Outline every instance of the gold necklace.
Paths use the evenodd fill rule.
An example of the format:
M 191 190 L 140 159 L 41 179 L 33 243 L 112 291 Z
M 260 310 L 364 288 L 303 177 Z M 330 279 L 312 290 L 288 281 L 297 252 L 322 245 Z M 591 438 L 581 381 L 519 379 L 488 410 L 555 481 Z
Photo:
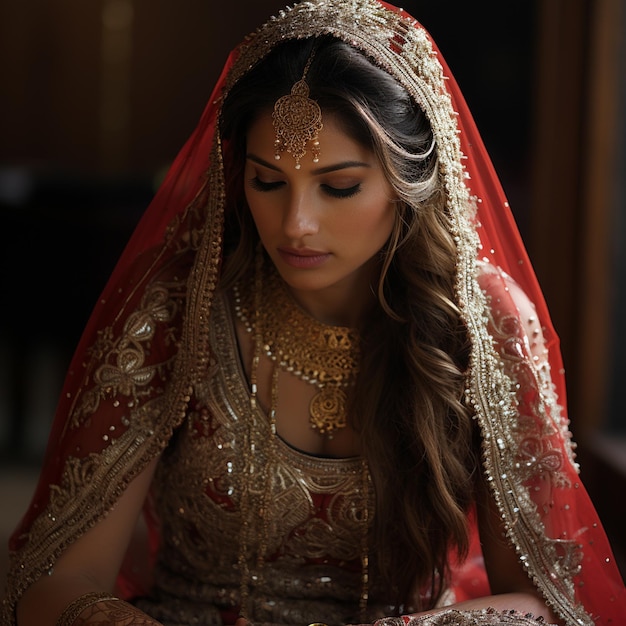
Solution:
M 281 369 L 315 386 L 317 390 L 309 405 L 309 422 L 311 427 L 322 435 L 331 438 L 336 431 L 347 425 L 347 388 L 354 384 L 358 370 L 360 340 L 357 330 L 346 327 L 325 325 L 304 312 L 294 301 L 277 271 L 266 271 L 260 260 L 257 264 L 254 289 L 245 291 L 235 286 L 235 307 L 237 316 L 244 322 L 247 330 L 255 335 L 255 350 L 264 353 Z M 277 388 L 271 391 L 273 405 L 277 397 Z M 273 376 L 272 388 L 277 386 L 277 376 Z M 253 370 L 258 364 L 258 356 L 253 363 Z
M 357 331 L 349 328 L 326 326 L 304 313 L 293 300 L 276 271 L 264 271 L 263 257 L 260 253 L 257 258 L 254 285 L 254 289 L 241 290 L 238 284 L 234 289 L 236 315 L 255 338 L 250 378 L 251 393 L 250 398 L 251 412 L 255 413 L 257 406 L 257 373 L 261 354 L 265 353 L 274 363 L 272 375 L 269 425 L 271 436 L 268 441 L 268 459 L 275 459 L 276 414 L 279 368 L 289 372 L 321 389 L 315 396 L 320 396 L 327 388 L 326 398 L 331 397 L 333 411 L 325 418 L 315 417 L 310 407 L 310 425 L 330 438 L 335 430 L 346 425 L 346 405 L 344 387 L 353 384 L 358 370 L 359 338 Z M 240 617 L 250 618 L 251 605 L 249 585 L 252 575 L 248 559 L 250 536 L 254 531 L 250 518 L 250 485 L 253 450 L 250 429 L 244 444 L 244 484 L 241 503 L 242 521 L 238 562 L 241 571 L 240 590 Z M 261 470 L 263 487 L 259 511 L 261 515 L 260 544 L 254 569 L 257 579 L 263 577 L 269 530 L 266 512 L 271 490 L 271 480 L 268 472 L 271 461 Z M 369 588 L 369 558 L 368 541 L 369 507 L 366 501 L 362 512 L 361 555 L 361 587 L 359 610 L 362 623 L 366 623 Z M 367 461 L 363 459 L 361 464 L 362 492 L 368 494 L 369 474 Z M 314 398 L 310 404 L 316 411 L 324 408 L 321 401 Z M 340 391 L 344 399 L 336 402 Z M 296 350 L 285 350 L 286 346 L 293 346 Z M 327 359 L 331 366 L 322 367 Z M 281 329 L 289 329 L 288 333 L 280 333 Z M 312 348 L 307 343 L 314 340 Z

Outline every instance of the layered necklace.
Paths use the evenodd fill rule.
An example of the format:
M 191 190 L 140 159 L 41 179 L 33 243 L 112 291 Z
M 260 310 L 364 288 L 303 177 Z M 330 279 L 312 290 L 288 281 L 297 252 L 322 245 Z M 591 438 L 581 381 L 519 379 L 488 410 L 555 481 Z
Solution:
M 257 256 L 253 288 L 249 289 L 251 281 L 243 281 L 234 287 L 234 306 L 237 317 L 244 323 L 246 329 L 254 338 L 254 351 L 250 376 L 250 402 L 253 413 L 257 407 L 257 375 L 260 358 L 263 353 L 273 361 L 269 425 L 272 436 L 268 442 L 268 458 L 275 458 L 276 412 L 278 397 L 278 372 L 286 371 L 316 387 L 316 392 L 309 405 L 309 421 L 311 428 L 328 438 L 347 424 L 347 390 L 354 384 L 358 371 L 360 338 L 356 329 L 322 324 L 299 307 L 271 263 L 266 268 L 261 252 Z M 250 520 L 251 507 L 250 480 L 254 449 L 249 432 L 243 448 L 245 478 L 241 504 L 242 522 L 238 563 L 242 574 L 240 594 L 241 616 L 249 616 L 250 584 L 253 576 L 248 559 L 252 535 L 257 533 Z M 268 538 L 267 508 L 271 495 L 271 479 L 267 462 L 259 475 L 262 486 L 259 510 L 262 524 L 258 531 L 259 546 L 254 575 L 259 581 L 263 574 Z M 361 563 L 361 591 L 359 604 L 361 621 L 365 622 L 369 583 L 369 560 L 368 539 L 369 507 L 366 502 L 361 515 L 360 559 Z M 369 473 L 367 463 L 364 458 L 361 465 L 362 494 L 368 494 Z
M 270 413 L 275 415 L 278 396 L 278 371 L 283 370 L 314 386 L 316 391 L 309 404 L 309 425 L 321 435 L 330 438 L 347 424 L 348 390 L 355 382 L 358 371 L 360 341 L 358 331 L 348 327 L 326 325 L 318 321 L 300 308 L 288 291 L 284 282 L 275 270 L 265 269 L 261 254 L 257 263 L 253 293 L 235 287 L 235 313 L 254 337 L 255 353 L 251 370 L 252 395 L 256 395 L 257 370 L 261 353 L 267 355 L 274 363 L 272 381 Z

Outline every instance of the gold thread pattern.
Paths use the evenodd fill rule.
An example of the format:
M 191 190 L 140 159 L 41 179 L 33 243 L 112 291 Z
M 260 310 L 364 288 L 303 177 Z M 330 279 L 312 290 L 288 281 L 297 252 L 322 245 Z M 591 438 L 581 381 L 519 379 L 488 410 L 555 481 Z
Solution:
M 447 609 L 431 615 L 382 618 L 376 621 L 373 626 L 542 626 L 546 623 L 542 618 L 536 619 L 533 615 L 528 613 L 524 614 L 514 610 L 506 611 L 500 611 L 490 608 L 475 610 L 465 610 Z
M 93 384 L 91 389 L 84 391 L 81 401 L 72 415 L 72 426 L 77 427 L 81 419 L 95 412 L 103 399 L 118 396 L 126 396 L 136 405 L 139 399 L 151 394 L 150 384 L 157 373 L 167 368 L 167 363 L 146 364 L 146 349 L 150 347 L 155 335 L 157 327 L 166 325 L 172 321 L 176 315 L 179 307 L 171 292 L 181 285 L 167 284 L 157 282 L 148 287 L 137 309 L 129 314 L 120 337 L 113 338 L 111 329 L 108 328 L 99 333 L 98 341 L 91 350 L 92 356 L 101 363 L 93 374 Z M 166 345 L 175 339 L 166 335 L 165 339 Z

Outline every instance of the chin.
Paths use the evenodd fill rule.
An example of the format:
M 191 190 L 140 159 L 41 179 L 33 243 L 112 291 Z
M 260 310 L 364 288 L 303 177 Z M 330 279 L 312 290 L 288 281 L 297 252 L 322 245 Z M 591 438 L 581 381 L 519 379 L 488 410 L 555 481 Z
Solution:
M 279 269 L 279 274 L 284 281 L 291 289 L 304 292 L 312 292 L 319 291 L 332 286 L 334 284 L 323 277 L 319 275 L 319 271 L 313 271 L 309 270 L 305 271 L 282 271 Z

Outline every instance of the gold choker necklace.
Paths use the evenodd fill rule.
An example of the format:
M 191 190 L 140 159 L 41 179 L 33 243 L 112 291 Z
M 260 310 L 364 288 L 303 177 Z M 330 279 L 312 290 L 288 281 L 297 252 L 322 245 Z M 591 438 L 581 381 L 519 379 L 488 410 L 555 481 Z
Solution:
M 255 357 L 252 370 L 253 395 L 256 395 L 256 368 L 258 364 L 258 356 L 262 351 L 279 368 L 315 386 L 318 390 L 310 402 L 309 419 L 311 427 L 324 436 L 331 438 L 336 431 L 347 425 L 347 389 L 354 384 L 358 372 L 359 354 L 359 335 L 355 329 L 322 324 L 306 313 L 296 304 L 276 270 L 266 271 L 261 260 L 257 267 L 253 293 L 235 287 L 236 314 L 245 324 L 247 330 L 255 335 Z M 272 400 L 271 413 L 275 414 L 277 395 L 277 368 L 275 367 L 271 395 Z

